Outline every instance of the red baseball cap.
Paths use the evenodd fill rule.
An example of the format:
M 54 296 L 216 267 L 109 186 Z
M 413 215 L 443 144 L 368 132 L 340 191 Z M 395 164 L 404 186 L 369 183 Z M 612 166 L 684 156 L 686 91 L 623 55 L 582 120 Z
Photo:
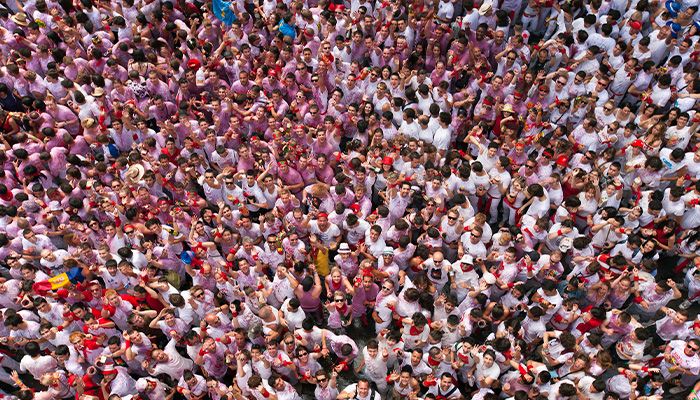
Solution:
M 633 147 L 642 148 L 646 147 L 645 146 L 644 142 L 642 140 L 638 139 L 632 141 L 630 145 Z
M 189 59 L 187 62 L 187 66 L 188 68 L 196 70 L 200 68 L 201 66 L 201 62 L 197 59 L 192 58 L 194 59 Z

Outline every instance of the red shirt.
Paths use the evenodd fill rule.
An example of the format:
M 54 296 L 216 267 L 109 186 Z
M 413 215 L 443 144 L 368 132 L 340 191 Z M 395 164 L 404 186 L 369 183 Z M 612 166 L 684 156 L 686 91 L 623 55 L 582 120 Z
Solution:
M 104 397 L 102 396 L 102 392 L 99 385 L 93 381 L 89 375 L 85 375 L 80 378 L 83 380 L 84 390 L 84 395 L 97 396 L 100 400 L 104 400 Z M 76 392 L 75 399 L 80 400 L 80 396 Z

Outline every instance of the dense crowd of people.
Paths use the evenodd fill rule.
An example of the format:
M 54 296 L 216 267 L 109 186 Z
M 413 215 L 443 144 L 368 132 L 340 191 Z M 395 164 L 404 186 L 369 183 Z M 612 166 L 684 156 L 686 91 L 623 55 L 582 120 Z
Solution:
M 700 17 L 697 0 L 381 0 L 186 1 L 182 0 L 5 0 L 0 3 L 0 337 L 0 396 L 13 399 L 272 400 L 320 399 L 633 400 L 698 399 L 700 366 L 700 319 L 696 318 L 700 293 L 700 113 Z

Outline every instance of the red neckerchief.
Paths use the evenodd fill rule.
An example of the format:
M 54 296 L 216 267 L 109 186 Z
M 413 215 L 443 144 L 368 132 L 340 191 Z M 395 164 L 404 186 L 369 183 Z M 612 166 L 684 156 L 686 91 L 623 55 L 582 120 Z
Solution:
M 505 263 L 503 262 L 502 261 L 500 265 L 498 268 L 493 274 L 496 278 L 500 278 L 500 275 L 505 268 Z
M 410 335 L 417 336 L 423 333 L 424 329 L 420 330 L 418 330 L 418 328 L 414 326 L 411 326 L 409 331 Z
M 465 363 L 467 363 L 469 360 L 469 354 L 467 353 L 465 354 L 461 352 L 458 352 L 457 354 L 459 359 Z
M 338 313 L 342 316 L 347 312 L 348 308 L 347 304 L 345 304 L 341 307 L 337 307 L 336 309 Z

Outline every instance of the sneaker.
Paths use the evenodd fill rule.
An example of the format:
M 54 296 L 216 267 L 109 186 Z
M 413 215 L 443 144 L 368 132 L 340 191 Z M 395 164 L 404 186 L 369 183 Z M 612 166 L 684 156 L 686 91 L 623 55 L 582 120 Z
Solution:
M 689 308 L 690 307 L 692 303 L 688 300 L 686 298 L 679 306 L 679 307 L 681 310 L 685 310 Z

